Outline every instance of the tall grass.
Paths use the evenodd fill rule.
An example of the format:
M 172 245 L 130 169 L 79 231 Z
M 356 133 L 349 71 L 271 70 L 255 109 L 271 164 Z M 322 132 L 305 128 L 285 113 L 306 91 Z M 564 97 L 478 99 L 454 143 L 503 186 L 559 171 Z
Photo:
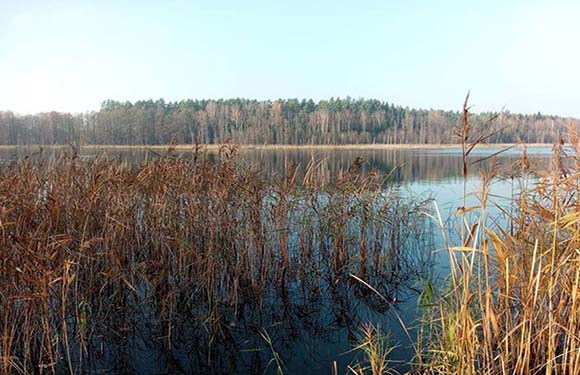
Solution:
M 415 374 L 484 374 L 497 375 L 526 374 L 565 375 L 580 374 L 580 199 L 580 134 L 572 125 L 568 126 L 568 142 L 573 148 L 566 152 L 563 140 L 554 146 L 551 167 L 547 170 L 533 172 L 524 144 L 520 162 L 514 163 L 511 178 L 515 185 L 513 198 L 501 206 L 494 206 L 491 190 L 499 169 L 495 163 L 481 173 L 482 187 L 474 193 L 467 190 L 468 169 L 484 158 L 472 162 L 468 155 L 493 131 L 472 129 L 467 96 L 463 109 L 462 125 L 457 132 L 462 144 L 463 202 L 455 214 L 459 228 L 448 228 L 435 206 L 435 218 L 442 229 L 442 238 L 449 255 L 450 274 L 447 285 L 437 286 L 444 292 L 437 294 L 429 282 L 419 302 L 425 314 L 417 332 L 416 355 L 409 372 Z M 379 345 L 380 332 L 370 333 L 361 345 L 366 359 L 352 372 L 376 375 L 390 373 L 388 354 L 392 348 Z M 468 193 L 477 196 L 477 203 L 468 207 Z M 507 220 L 496 220 L 490 216 L 492 207 L 495 216 L 499 212 Z M 363 363 L 373 364 L 364 368 Z
M 392 364 L 390 358 L 391 353 L 397 348 L 391 343 L 388 336 L 382 333 L 380 327 L 376 327 L 371 324 L 365 324 L 362 329 L 358 344 L 355 349 L 363 352 L 364 356 L 364 360 L 353 366 L 349 366 L 349 371 L 355 375 L 363 375 L 369 373 L 373 375 L 378 374 L 384 375 L 391 374 L 400 374 L 394 368 L 396 364 Z
M 417 357 L 416 373 L 432 374 L 580 374 L 580 202 L 578 198 L 580 179 L 580 145 L 577 130 L 569 127 L 569 140 L 573 147 L 572 155 L 564 154 L 562 143 L 555 145 L 552 165 L 549 170 L 532 176 L 529 169 L 530 162 L 524 149 L 520 163 L 515 167 L 518 194 L 510 204 L 514 207 L 499 207 L 500 211 L 509 214 L 507 226 L 489 225 L 490 186 L 495 177 L 493 168 L 482 174 L 482 187 L 478 194 L 478 204 L 472 207 L 462 207 L 457 214 L 461 223 L 461 243 L 448 246 L 451 273 L 448 290 L 436 299 L 419 338 L 422 349 Z M 465 105 L 464 128 L 469 129 L 469 119 Z
M 338 301 L 336 306 L 350 306 L 352 296 L 344 292 L 359 286 L 350 282 L 349 273 L 359 272 L 383 285 L 381 293 L 390 294 L 392 284 L 402 284 L 424 269 L 420 239 L 425 223 L 418 213 L 419 205 L 401 199 L 396 190 L 383 190 L 379 176 L 359 177 L 359 161 L 339 176 L 338 184 L 327 186 L 318 161 L 311 161 L 304 173 L 304 180 L 297 181 L 296 165 L 272 182 L 258 167 L 243 165 L 236 157 L 235 147 L 222 147 L 218 161 L 210 162 L 196 156 L 188 160 L 167 156 L 136 165 L 103 158 L 80 159 L 74 155 L 48 160 L 29 158 L 0 166 L 0 373 L 73 373 L 103 371 L 134 372 L 133 353 L 156 354 L 150 363 L 159 363 L 166 372 L 231 372 L 240 364 L 237 355 L 246 343 L 238 338 L 252 331 L 259 344 L 267 327 L 270 348 L 277 335 L 299 336 L 295 321 L 301 317 L 316 327 L 316 302 L 326 298 Z M 337 321 L 344 320 L 344 314 L 337 311 Z M 282 372 L 282 358 L 277 358 L 278 369 Z M 373 299 L 361 291 L 358 297 Z M 259 367 L 260 356 L 251 360 Z M 288 295 L 299 294 L 298 302 Z

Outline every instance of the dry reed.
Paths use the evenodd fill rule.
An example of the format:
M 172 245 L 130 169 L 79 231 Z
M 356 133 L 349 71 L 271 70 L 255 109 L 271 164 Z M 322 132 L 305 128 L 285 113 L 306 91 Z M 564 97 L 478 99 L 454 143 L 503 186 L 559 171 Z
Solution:
M 573 149 L 573 156 L 563 153 L 562 143 L 555 145 L 551 169 L 533 176 L 529 170 L 530 162 L 525 150 L 514 174 L 518 193 L 512 200 L 513 208 L 500 207 L 501 212 L 509 213 L 509 224 L 503 226 L 489 225 L 490 186 L 495 177 L 494 167 L 483 174 L 483 187 L 478 193 L 479 205 L 472 207 L 462 207 L 457 214 L 461 222 L 461 242 L 455 246 L 448 246 L 451 271 L 448 290 L 437 298 L 427 314 L 422 333 L 419 338 L 422 349 L 417 356 L 414 372 L 428 374 L 554 374 L 571 375 L 580 373 L 580 223 L 578 194 L 580 183 L 580 165 L 577 161 L 580 154 L 580 146 L 576 129 L 569 127 L 569 136 Z M 468 108 L 465 104 L 463 134 L 469 130 Z M 467 151 L 476 146 L 476 142 L 463 149 Z
M 236 368 L 240 331 L 255 331 L 256 342 L 261 342 L 264 309 L 269 299 L 276 301 L 269 321 L 283 319 L 288 322 L 288 335 L 295 335 L 294 319 L 300 316 L 313 321 L 315 301 L 328 297 L 347 307 L 350 297 L 344 292 L 358 286 L 350 283 L 349 272 L 360 272 L 385 286 L 380 291 L 388 295 L 393 282 L 401 284 L 418 274 L 425 260 L 418 256 L 423 246 L 417 241 L 425 225 L 416 204 L 402 200 L 395 191 L 384 190 L 377 176 L 359 177 L 356 165 L 341 174 L 337 185 L 327 185 L 317 176 L 320 163 L 313 161 L 306 168 L 303 181 L 297 181 L 296 166 L 273 182 L 258 168 L 240 164 L 233 146 L 224 146 L 216 163 L 195 156 L 189 160 L 173 157 L 171 151 L 161 158 L 136 165 L 103 158 L 80 159 L 73 155 L 48 160 L 31 158 L 0 165 L 0 373 L 73 373 L 103 371 L 128 372 L 136 371 L 130 357 L 132 352 L 155 352 L 164 372 L 212 371 L 225 373 Z M 288 300 L 290 291 L 299 292 L 304 302 L 298 305 Z

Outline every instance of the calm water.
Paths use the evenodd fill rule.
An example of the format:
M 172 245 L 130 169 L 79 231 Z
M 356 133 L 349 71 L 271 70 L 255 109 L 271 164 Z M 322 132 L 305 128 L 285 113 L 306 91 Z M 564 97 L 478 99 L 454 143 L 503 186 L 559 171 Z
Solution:
M 420 241 L 410 239 L 408 252 L 418 253 L 411 257 L 415 271 L 401 266 L 400 273 L 389 277 L 368 276 L 367 281 L 395 302 L 386 303 L 356 281 L 348 278 L 328 279 L 305 278 L 299 279 L 285 291 L 276 291 L 259 310 L 250 309 L 227 316 L 226 332 L 229 338 L 217 344 L 222 346 L 217 357 L 207 358 L 213 351 L 205 351 L 207 344 L 194 328 L 182 332 L 183 342 L 175 342 L 169 353 L 152 348 L 140 337 L 130 338 L 131 345 L 126 350 L 124 359 L 131 370 L 140 373 L 157 373 L 165 371 L 180 371 L 186 373 L 275 373 L 275 364 L 271 362 L 273 351 L 279 353 L 287 373 L 316 374 L 330 374 L 335 361 L 340 373 L 346 373 L 347 366 L 361 356 L 354 348 L 363 323 L 372 323 L 379 326 L 399 348 L 392 355 L 393 360 L 407 361 L 413 357 L 411 342 L 400 325 L 399 318 L 412 329 L 422 310 L 416 305 L 426 279 L 442 281 L 447 275 L 447 254 L 442 249 L 440 231 L 432 221 L 422 231 L 424 238 Z M 316 164 L 315 174 L 331 183 L 340 170 L 346 170 L 357 157 L 363 158 L 361 173 L 366 174 L 375 169 L 385 176 L 386 185 L 396 185 L 404 196 L 420 201 L 431 197 L 435 200 L 448 227 L 455 227 L 452 213 L 463 204 L 463 181 L 461 177 L 462 160 L 460 149 L 423 150 L 349 151 L 240 151 L 240 156 L 245 164 L 262 166 L 274 178 L 283 174 L 290 165 L 297 165 L 301 176 L 309 162 Z M 508 175 L 520 157 L 520 149 L 514 148 L 497 157 L 498 166 L 492 168 L 499 174 L 492 185 L 492 203 L 501 206 L 513 195 L 514 185 Z M 471 192 L 476 192 L 480 183 L 479 171 L 493 166 L 488 158 L 470 167 L 467 188 Z M 142 151 L 113 151 L 106 155 L 134 162 L 157 157 L 154 153 Z M 528 154 L 535 168 L 546 167 L 551 153 L 551 148 L 528 148 Z M 15 152 L 0 151 L 0 159 L 7 163 L 16 157 L 26 156 L 31 151 L 19 150 Z M 472 154 L 470 163 L 496 153 L 498 149 L 481 149 Z M 110 368 L 115 356 L 116 347 L 95 367 Z M 477 205 L 477 194 L 470 194 L 467 205 Z M 94 157 L 95 152 L 83 152 L 82 157 Z M 192 157 L 191 153 L 183 152 L 176 157 Z M 268 335 L 272 342 L 271 347 L 263 336 Z M 215 158 L 215 154 L 208 153 L 202 157 Z M 43 157 L 53 155 L 45 151 Z
M 292 164 L 298 165 L 303 172 L 310 161 L 316 162 L 318 177 L 325 178 L 331 181 L 339 170 L 347 170 L 352 162 L 358 157 L 364 159 L 361 169 L 363 174 L 376 169 L 388 177 L 387 181 L 405 184 L 423 182 L 436 185 L 442 185 L 461 178 L 461 148 L 401 150 L 334 150 L 328 151 L 306 150 L 246 150 L 238 152 L 243 161 L 251 165 L 261 165 L 274 176 L 281 174 Z M 134 162 L 157 158 L 161 154 L 167 154 L 161 151 L 123 150 L 97 151 L 89 149 L 83 149 L 80 156 L 89 158 L 104 155 Z M 0 163 L 29 156 L 46 158 L 62 154 L 62 150 L 44 150 L 39 154 L 38 149 L 21 148 L 13 150 L 0 149 Z M 478 161 L 502 150 L 497 148 L 481 148 L 473 151 L 469 159 L 474 164 L 469 171 L 470 176 L 477 176 L 481 169 L 489 166 L 489 160 Z M 513 147 L 494 158 L 500 162 L 502 172 L 509 172 L 510 166 L 521 157 L 521 147 Z M 552 151 L 551 147 L 528 147 L 528 154 L 539 167 L 544 166 Z M 193 152 L 173 152 L 177 157 L 192 158 Z M 200 154 L 202 158 L 214 159 L 218 156 L 214 151 Z

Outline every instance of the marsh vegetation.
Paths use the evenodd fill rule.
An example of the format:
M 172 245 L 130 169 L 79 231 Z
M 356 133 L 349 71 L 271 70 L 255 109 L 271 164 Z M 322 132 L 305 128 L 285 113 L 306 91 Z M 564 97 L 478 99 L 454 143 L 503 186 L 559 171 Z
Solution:
M 430 295 L 418 343 L 417 367 L 422 374 L 576 374 L 580 372 L 580 325 L 580 271 L 578 193 L 580 178 L 579 162 L 580 146 L 577 130 L 570 125 L 568 132 L 572 150 L 565 153 L 561 143 L 555 146 L 550 168 L 532 174 L 526 151 L 516 165 L 514 178 L 518 192 L 508 206 L 500 207 L 509 219 L 503 226 L 492 222 L 493 200 L 489 190 L 495 176 L 493 168 L 482 175 L 482 187 L 477 193 L 477 205 L 462 208 L 457 214 L 460 221 L 461 242 L 447 244 L 451 272 L 447 286 L 437 295 Z
M 402 295 L 403 286 L 425 275 L 430 258 L 427 216 L 421 215 L 423 204 L 401 198 L 397 189 L 384 188 L 378 175 L 359 176 L 357 160 L 337 177 L 337 182 L 327 186 L 317 175 L 320 163 L 312 160 L 297 181 L 297 166 L 290 165 L 284 176 L 267 180 L 260 169 L 240 163 L 232 147 L 224 147 L 216 161 L 167 157 L 136 164 L 101 158 L 85 160 L 71 155 L 53 159 L 24 159 L 1 166 L 0 173 L 0 246 L 1 252 L 0 293 L 2 371 L 6 373 L 111 371 L 116 372 L 148 371 L 232 373 L 243 370 L 260 373 L 273 368 L 270 360 L 296 337 L 307 335 L 322 337 L 333 334 L 337 326 L 353 338 L 358 335 L 364 309 L 385 314 Z M 352 278 L 353 273 L 377 286 L 386 301 Z

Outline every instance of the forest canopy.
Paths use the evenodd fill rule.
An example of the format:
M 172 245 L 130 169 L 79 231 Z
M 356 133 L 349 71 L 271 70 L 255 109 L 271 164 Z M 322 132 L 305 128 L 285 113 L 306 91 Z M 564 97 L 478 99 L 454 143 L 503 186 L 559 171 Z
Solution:
M 245 99 L 185 100 L 177 102 L 153 101 L 122 102 L 109 100 L 103 102 L 100 110 L 78 114 L 52 112 L 29 115 L 19 115 L 8 111 L 0 112 L 0 145 L 52 144 L 139 145 L 204 143 L 215 144 L 230 142 L 245 144 L 443 144 L 459 142 L 451 135 L 461 121 L 461 111 L 413 109 L 374 99 L 355 99 L 348 97 L 317 101 L 292 99 L 265 101 Z M 501 131 L 486 141 L 490 143 L 511 143 L 523 141 L 530 143 L 549 143 L 558 141 L 563 126 L 570 122 L 580 126 L 578 119 L 538 114 L 514 114 L 504 112 L 472 114 L 471 121 L 474 126 L 493 127 Z M 488 121 L 497 115 L 495 121 Z

